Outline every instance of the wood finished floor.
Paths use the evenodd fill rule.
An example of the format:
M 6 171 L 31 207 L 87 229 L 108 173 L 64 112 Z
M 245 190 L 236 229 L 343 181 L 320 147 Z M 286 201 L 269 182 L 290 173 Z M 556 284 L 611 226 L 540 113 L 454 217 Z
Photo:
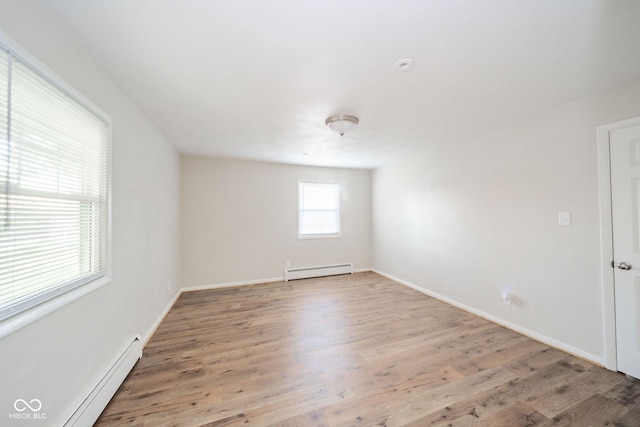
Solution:
M 640 426 L 640 382 L 596 366 L 450 306 L 371 272 L 352 275 L 183 293 L 144 350 L 144 354 L 98 420 L 97 426 L 528 426 Z

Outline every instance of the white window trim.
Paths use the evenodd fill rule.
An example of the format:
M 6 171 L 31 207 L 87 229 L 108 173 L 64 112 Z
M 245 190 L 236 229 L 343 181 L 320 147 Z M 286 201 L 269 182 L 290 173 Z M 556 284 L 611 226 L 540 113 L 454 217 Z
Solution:
M 7 50 L 16 58 L 30 66 L 46 79 L 108 124 L 107 151 L 106 189 L 105 248 L 105 274 L 89 282 L 50 298 L 38 304 L 17 313 L 0 321 L 0 339 L 80 298 L 94 291 L 111 282 L 112 272 L 111 207 L 112 146 L 112 118 L 91 102 L 55 73 L 8 36 L 0 30 L 0 48 Z
M 338 181 L 317 180 L 301 179 L 297 180 L 296 194 L 297 224 L 296 223 L 298 240 L 315 239 L 325 239 L 338 238 L 342 237 L 342 200 L 341 195 L 343 187 L 342 183 Z M 301 183 L 322 184 L 333 184 L 339 186 L 339 197 L 338 220 L 339 233 L 323 234 L 300 234 L 300 196 L 299 189 Z

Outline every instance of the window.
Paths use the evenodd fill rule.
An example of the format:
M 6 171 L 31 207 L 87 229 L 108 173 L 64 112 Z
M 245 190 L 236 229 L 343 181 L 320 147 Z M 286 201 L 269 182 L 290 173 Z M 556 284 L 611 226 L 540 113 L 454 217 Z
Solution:
M 14 53 L 0 46 L 0 321 L 68 291 L 89 283 L 106 274 L 107 230 L 107 154 L 111 122 L 54 82 Z
M 340 186 L 336 183 L 306 182 L 298 182 L 299 224 L 299 238 L 330 237 L 336 237 L 340 236 Z

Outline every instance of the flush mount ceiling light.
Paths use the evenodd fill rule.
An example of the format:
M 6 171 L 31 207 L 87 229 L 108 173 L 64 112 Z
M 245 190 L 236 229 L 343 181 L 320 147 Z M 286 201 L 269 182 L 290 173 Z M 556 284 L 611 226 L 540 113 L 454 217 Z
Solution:
M 351 115 L 338 114 L 330 117 L 326 119 L 325 123 L 328 128 L 342 136 L 347 132 L 357 126 L 360 120 L 356 117 Z

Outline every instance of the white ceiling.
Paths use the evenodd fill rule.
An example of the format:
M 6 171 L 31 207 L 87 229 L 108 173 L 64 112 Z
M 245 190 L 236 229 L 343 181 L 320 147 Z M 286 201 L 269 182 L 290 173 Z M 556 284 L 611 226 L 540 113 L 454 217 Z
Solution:
M 183 154 L 330 166 L 372 168 L 382 165 L 389 159 L 437 142 L 458 143 L 471 136 L 562 103 L 566 103 L 640 77 L 640 0 L 625 0 L 235 0 L 42 0 L 122 89 Z M 360 127 L 341 138 L 324 127 L 324 119 L 338 113 L 358 115 Z M 406 73 L 394 72 L 393 63 L 404 58 L 414 58 L 416 68 Z

